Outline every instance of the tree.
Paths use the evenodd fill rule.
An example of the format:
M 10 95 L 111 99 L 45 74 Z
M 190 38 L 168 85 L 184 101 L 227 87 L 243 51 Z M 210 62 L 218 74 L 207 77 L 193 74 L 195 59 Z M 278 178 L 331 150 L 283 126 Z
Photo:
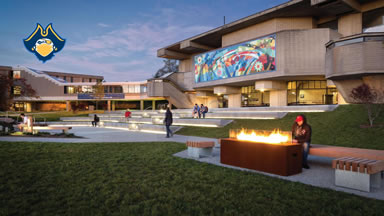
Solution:
M 170 73 L 179 71 L 178 70 L 178 62 L 177 60 L 167 59 L 162 61 L 164 62 L 164 66 L 160 69 L 158 70 L 154 76 L 154 78 L 158 78 L 164 75 Z
M 93 86 L 94 97 L 96 100 L 96 110 L 98 110 L 98 101 L 104 98 L 105 95 L 104 90 L 104 86 L 103 86 L 101 81 L 97 81 L 96 85 Z
M 374 120 L 379 116 L 383 108 L 383 92 L 380 92 L 376 90 L 365 84 L 363 84 L 353 89 L 350 96 L 353 98 L 354 102 L 359 104 L 363 104 L 367 111 L 370 127 L 374 126 L 373 125 Z
M 38 98 L 38 96 L 36 96 L 36 92 L 26 81 L 26 79 L 22 78 L 14 79 L 12 78 L 8 75 L 1 75 L 0 73 L 0 111 L 5 111 L 9 110 L 9 109 L 13 103 L 15 97 L 33 97 Z

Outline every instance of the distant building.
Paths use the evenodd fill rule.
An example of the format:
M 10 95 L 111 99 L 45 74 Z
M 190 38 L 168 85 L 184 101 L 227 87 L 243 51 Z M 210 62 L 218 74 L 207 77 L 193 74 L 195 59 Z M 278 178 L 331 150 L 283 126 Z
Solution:
M 17 86 L 14 86 L 11 93 L 15 96 L 14 102 L 12 109 L 19 111 L 23 111 L 27 112 L 34 111 L 49 111 L 70 110 L 75 108 L 87 110 L 92 110 L 97 108 L 106 110 L 139 109 L 154 109 L 158 108 L 163 104 L 168 103 L 163 97 L 147 97 L 147 81 L 135 82 L 102 82 L 105 77 L 90 75 L 55 72 L 43 71 L 25 67 L 14 67 L 0 66 L 0 74 L 7 74 L 14 79 L 24 78 L 29 85 L 36 91 L 38 98 L 25 98 L 16 96 L 19 94 Z M 101 83 L 101 90 L 95 91 L 97 82 Z
M 202 103 L 212 107 L 283 106 L 290 105 L 325 104 L 341 104 L 351 101 L 350 94 L 351 90 L 361 84 L 366 83 L 377 89 L 384 90 L 384 34 L 383 30 L 384 0 L 292 0 L 192 37 L 169 45 L 157 51 L 157 57 L 180 60 L 179 71 L 164 77 L 148 80 L 148 96 L 165 97 L 178 108 L 190 108 L 196 103 Z

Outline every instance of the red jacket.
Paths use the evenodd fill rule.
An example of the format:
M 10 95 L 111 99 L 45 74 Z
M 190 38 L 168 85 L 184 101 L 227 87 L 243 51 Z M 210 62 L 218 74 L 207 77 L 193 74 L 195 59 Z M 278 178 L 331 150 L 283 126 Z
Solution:
M 125 114 L 126 119 L 127 118 L 131 117 L 131 112 L 130 111 L 126 111 Z

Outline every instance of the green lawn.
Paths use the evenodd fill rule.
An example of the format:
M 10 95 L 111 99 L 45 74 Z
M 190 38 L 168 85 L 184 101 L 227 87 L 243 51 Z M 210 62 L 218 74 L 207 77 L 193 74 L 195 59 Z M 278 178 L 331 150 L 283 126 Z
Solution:
M 197 162 L 197 161 L 174 157 L 171 155 L 186 148 L 180 143 L 80 143 L 14 143 L 0 142 L 0 215 L 349 215 L 381 215 L 384 211 L 384 202 L 311 186 L 270 177 Z
M 312 113 L 305 113 L 309 123 L 312 127 L 313 132 L 312 137 L 312 143 L 316 144 L 320 144 L 355 147 L 361 148 L 378 149 L 384 150 L 384 127 L 378 128 L 360 128 L 360 124 L 368 124 L 367 115 L 363 106 L 359 105 L 341 105 L 334 112 Z M 222 128 L 183 127 L 177 134 L 217 138 L 223 138 L 228 137 L 228 133 L 229 129 L 240 128 L 244 128 L 266 130 L 270 130 L 277 128 L 290 131 L 295 118 L 300 113 L 288 113 L 284 118 L 275 120 L 234 120 L 234 122 Z M 384 124 L 384 111 L 379 119 L 375 120 L 375 124 Z

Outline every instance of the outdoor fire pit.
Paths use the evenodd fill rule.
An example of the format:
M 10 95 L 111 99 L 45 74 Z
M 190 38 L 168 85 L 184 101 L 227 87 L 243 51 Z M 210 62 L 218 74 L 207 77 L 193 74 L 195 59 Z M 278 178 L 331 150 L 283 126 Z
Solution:
M 221 148 L 221 163 L 270 173 L 285 176 L 297 174 L 301 172 L 302 168 L 302 149 L 301 145 L 292 143 L 291 132 L 271 131 L 258 131 L 241 129 L 243 130 L 230 130 L 230 138 L 222 139 L 220 140 Z

